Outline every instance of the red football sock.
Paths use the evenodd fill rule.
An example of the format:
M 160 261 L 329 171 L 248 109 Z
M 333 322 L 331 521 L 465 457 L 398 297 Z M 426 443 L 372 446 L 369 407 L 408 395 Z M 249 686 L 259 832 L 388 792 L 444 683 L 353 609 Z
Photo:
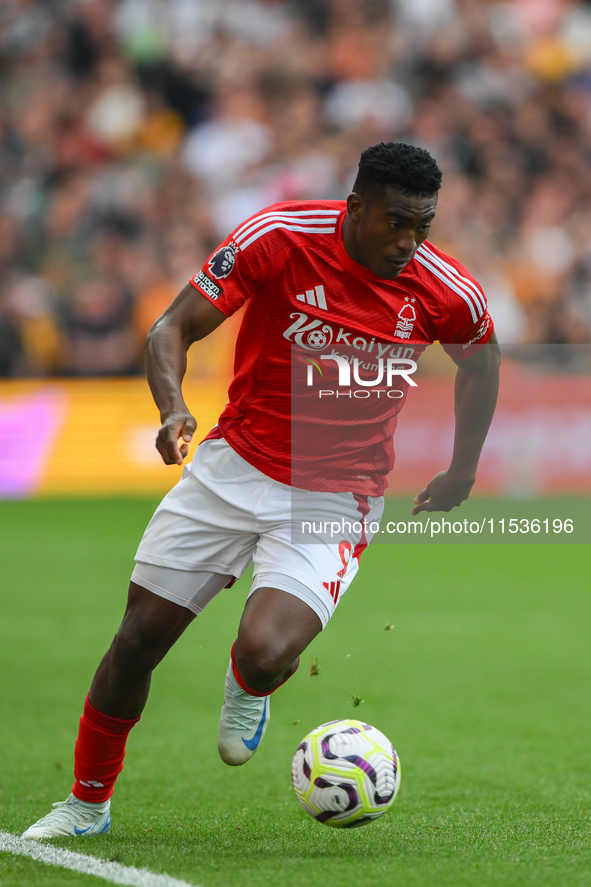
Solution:
M 261 692 L 253 689 L 248 686 L 243 679 L 238 669 L 236 664 L 234 651 L 236 643 L 236 640 L 231 649 L 231 658 L 233 674 L 240 687 L 248 694 L 255 697 L 264 697 L 272 694 L 290 678 L 295 672 L 299 666 L 299 656 L 298 659 L 298 664 L 292 673 L 289 675 L 279 684 L 273 690 L 266 692 Z
M 100 803 L 111 797 L 116 779 L 123 767 L 126 743 L 129 732 L 139 719 L 119 719 L 101 713 L 90 704 L 87 696 L 85 701 L 83 714 L 80 720 L 79 731 L 75 747 L 74 773 L 76 778 L 72 791 L 75 797 L 83 801 Z

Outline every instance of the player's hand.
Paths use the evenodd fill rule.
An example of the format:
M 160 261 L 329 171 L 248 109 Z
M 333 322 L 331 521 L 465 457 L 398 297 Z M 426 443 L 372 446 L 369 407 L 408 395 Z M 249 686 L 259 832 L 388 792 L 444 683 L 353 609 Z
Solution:
M 196 430 L 196 420 L 190 413 L 178 413 L 168 417 L 161 426 L 156 439 L 156 447 L 165 463 L 181 465 L 188 454 L 188 446 Z
M 473 478 L 467 479 L 453 475 L 446 470 L 437 474 L 413 500 L 414 504 L 411 514 L 416 515 L 422 511 L 431 512 L 439 511 L 448 512 L 459 505 L 469 497 L 474 482 Z

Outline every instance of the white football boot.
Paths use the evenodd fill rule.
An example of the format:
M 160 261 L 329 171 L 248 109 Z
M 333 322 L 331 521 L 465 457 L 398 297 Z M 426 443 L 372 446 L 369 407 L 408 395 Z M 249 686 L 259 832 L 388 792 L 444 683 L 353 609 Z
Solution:
M 25 840 L 38 840 L 62 836 L 88 836 L 109 833 L 111 824 L 110 807 L 110 799 L 100 804 L 84 802 L 71 795 L 64 801 L 53 804 L 54 810 L 28 828 L 20 837 Z
M 270 716 L 270 696 L 256 697 L 248 694 L 241 688 L 233 674 L 232 664 L 230 660 L 225 681 L 225 695 L 218 728 L 218 750 L 223 761 L 228 765 L 239 766 L 249 760 L 258 748 L 265 734 Z

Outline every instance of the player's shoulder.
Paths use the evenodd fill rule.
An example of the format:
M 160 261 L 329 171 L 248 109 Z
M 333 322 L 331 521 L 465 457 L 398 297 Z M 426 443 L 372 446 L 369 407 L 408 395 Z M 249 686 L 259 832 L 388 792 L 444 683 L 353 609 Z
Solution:
M 434 277 L 438 280 L 445 276 L 447 284 L 448 279 L 456 279 L 459 277 L 464 277 L 476 283 L 478 283 L 471 273 L 457 258 L 445 252 L 429 240 L 425 240 L 416 252 L 415 257 L 426 273 Z M 435 273 L 436 271 L 440 272 L 441 276 Z
M 414 270 L 417 277 L 431 292 L 451 310 L 459 303 L 468 307 L 474 320 L 482 316 L 486 311 L 486 299 L 482 288 L 476 279 L 460 261 L 426 240 L 417 250 L 415 254 Z
M 254 214 L 233 232 L 232 239 L 239 250 L 244 251 L 256 243 L 260 246 L 269 242 L 286 241 L 300 241 L 324 235 L 334 235 L 340 215 L 347 206 L 344 200 L 311 200 L 309 201 L 289 201 L 277 203 L 266 207 Z

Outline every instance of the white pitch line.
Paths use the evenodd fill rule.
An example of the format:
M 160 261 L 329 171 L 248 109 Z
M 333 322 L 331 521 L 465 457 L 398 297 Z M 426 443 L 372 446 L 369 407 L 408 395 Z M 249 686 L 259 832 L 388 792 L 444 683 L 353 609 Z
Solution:
M 105 860 L 40 843 L 32 840 L 23 841 L 12 834 L 0 832 L 0 851 L 26 856 L 43 863 L 57 866 L 101 878 L 111 883 L 133 887 L 196 887 L 187 882 L 167 875 L 154 873 L 146 869 L 140 869 Z

